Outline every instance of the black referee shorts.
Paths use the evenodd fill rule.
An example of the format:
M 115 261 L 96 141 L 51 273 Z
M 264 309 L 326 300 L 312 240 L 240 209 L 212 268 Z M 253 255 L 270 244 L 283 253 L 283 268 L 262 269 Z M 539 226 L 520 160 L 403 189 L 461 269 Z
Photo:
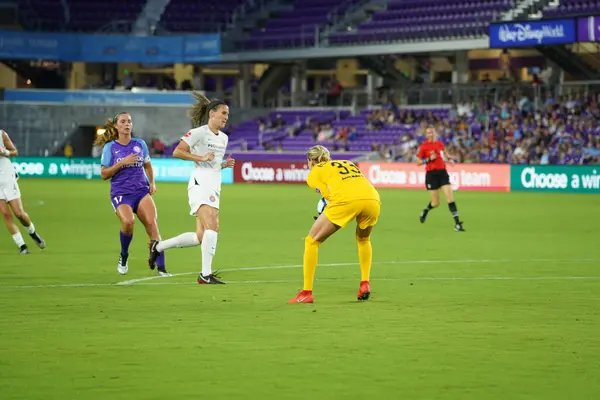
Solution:
M 449 175 L 446 169 L 439 170 L 432 170 L 426 172 L 426 190 L 437 190 L 446 185 L 450 185 L 450 180 Z

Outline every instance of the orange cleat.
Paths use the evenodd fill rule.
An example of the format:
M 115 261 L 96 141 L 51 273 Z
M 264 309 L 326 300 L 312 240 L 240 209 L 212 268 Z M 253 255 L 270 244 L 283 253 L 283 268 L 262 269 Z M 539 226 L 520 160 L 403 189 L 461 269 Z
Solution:
M 295 298 L 288 300 L 289 305 L 290 304 L 297 303 L 314 303 L 314 299 L 312 295 L 312 291 L 310 290 L 302 290 Z
M 360 283 L 360 287 L 357 296 L 357 300 L 368 300 L 370 296 L 370 285 L 369 281 L 361 281 Z

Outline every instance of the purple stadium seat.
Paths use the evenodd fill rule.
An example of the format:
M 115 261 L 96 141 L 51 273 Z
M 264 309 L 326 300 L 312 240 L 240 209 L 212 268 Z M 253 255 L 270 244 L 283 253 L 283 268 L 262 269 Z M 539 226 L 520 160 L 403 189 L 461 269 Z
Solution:
M 549 96 L 541 111 L 545 121 L 540 128 L 535 122 L 528 125 L 516 103 L 507 103 L 484 110 L 490 129 L 485 130 L 479 110 L 472 110 L 472 115 L 459 117 L 456 109 L 398 109 L 393 123 L 377 123 L 379 117 L 373 113 L 386 112 L 381 109 L 365 109 L 358 115 L 350 115 L 347 111 L 297 110 L 275 111 L 264 120 L 273 122 L 279 116 L 285 123 L 284 127 L 265 130 L 260 138 L 258 120 L 247 121 L 230 128 L 229 138 L 230 148 L 237 158 L 247 160 L 272 159 L 303 161 L 305 150 L 318 143 L 324 145 L 331 150 L 345 151 L 343 157 L 354 158 L 371 151 L 390 152 L 392 161 L 414 162 L 416 146 L 426 139 L 419 128 L 422 121 L 437 125 L 439 138 L 458 156 L 460 162 L 538 164 L 600 164 L 600 121 L 587 105 L 593 105 L 596 101 L 589 102 L 598 95 L 594 94 L 587 98 L 572 96 L 562 99 Z M 335 135 L 341 127 L 349 127 L 353 132 L 346 141 L 322 137 L 315 141 L 321 128 L 314 130 L 314 122 L 331 125 Z M 298 120 L 304 124 L 309 116 L 309 126 L 300 126 L 294 135 L 290 135 L 290 127 Z M 502 123 L 512 117 L 516 123 L 506 127 Z M 580 105 L 581 112 L 570 108 L 569 103 Z M 469 128 L 463 130 L 458 126 L 461 121 Z M 175 144 L 163 155 L 170 156 Z M 556 118 L 554 123 L 551 117 L 552 113 Z
M 600 1 L 596 0 L 562 0 L 558 6 L 559 7 L 552 7 L 548 6 L 544 8 L 542 16 L 552 18 L 575 16 L 585 16 L 600 12 Z
M 231 20 L 233 11 L 247 0 L 220 0 L 216 2 L 205 2 L 185 0 L 171 0 L 160 19 L 160 26 L 169 31 L 174 32 L 205 33 L 218 32 L 224 29 Z
M 396 41 L 417 40 L 441 40 L 462 37 L 474 37 L 486 34 L 489 23 L 493 20 L 495 15 L 509 10 L 514 4 L 514 0 L 484 0 L 480 1 L 442 0 L 408 0 L 406 1 L 390 1 L 387 10 L 376 12 L 370 21 L 362 23 L 355 31 L 335 33 L 330 36 L 329 43 L 335 45 L 348 45 L 373 42 L 380 43 Z
M 317 32 L 331 22 L 332 13 L 342 13 L 350 6 L 352 2 L 341 0 L 294 0 L 293 10 L 280 13 L 275 17 L 268 20 L 264 28 L 253 32 L 251 37 L 237 42 L 237 48 L 246 50 L 293 47 L 309 47 L 315 45 L 318 37 Z
M 147 0 L 133 0 L 124 2 L 117 0 L 67 0 L 68 13 L 65 13 L 62 0 L 20 0 L 18 4 L 19 8 L 19 18 L 24 26 L 33 29 L 54 32 L 97 32 L 112 22 L 123 22 L 128 25 L 135 21 Z

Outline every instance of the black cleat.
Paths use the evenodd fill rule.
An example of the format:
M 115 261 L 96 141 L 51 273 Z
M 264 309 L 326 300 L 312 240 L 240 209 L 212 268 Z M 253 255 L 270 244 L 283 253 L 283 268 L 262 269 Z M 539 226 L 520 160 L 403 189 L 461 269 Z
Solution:
M 423 210 L 420 216 L 420 221 L 421 223 L 425 223 L 428 212 L 429 211 Z
M 160 252 L 158 252 L 156 248 L 159 242 L 159 241 L 155 240 L 151 240 L 149 244 L 149 253 L 148 264 L 151 270 L 154 270 L 156 266 L 156 260 L 160 254 Z
M 36 243 L 40 249 L 44 249 L 46 246 L 46 244 L 43 238 L 36 233 L 38 232 L 33 232 L 35 233 L 30 234 L 30 236 Z
M 22 254 L 28 254 L 30 253 L 28 248 L 27 245 L 23 244 L 25 245 L 20 246 L 20 248 L 19 253 Z
M 461 232 L 465 232 L 465 230 L 462 225 L 463 223 L 464 222 L 460 222 L 456 224 L 455 225 L 455 231 Z
M 219 275 L 215 272 L 215 273 L 205 276 L 201 274 L 200 273 L 197 280 L 199 284 L 226 284 L 217 278 L 219 278 Z
M 157 269 L 159 277 L 160 276 L 167 277 L 172 276 L 171 274 L 167 272 L 166 267 L 162 266 L 164 267 L 158 267 Z

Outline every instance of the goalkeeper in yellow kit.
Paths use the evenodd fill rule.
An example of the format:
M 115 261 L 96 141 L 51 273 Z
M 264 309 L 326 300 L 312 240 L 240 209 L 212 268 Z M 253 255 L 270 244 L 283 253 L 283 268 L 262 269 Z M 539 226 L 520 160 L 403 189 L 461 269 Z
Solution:
M 330 153 L 325 147 L 318 145 L 312 147 L 307 153 L 308 164 L 310 171 L 307 180 L 307 184 L 323 196 L 327 201 L 327 205 L 321 215 L 317 218 L 305 240 L 305 246 L 303 262 L 304 280 L 304 289 L 295 297 L 287 302 L 292 303 L 313 303 L 314 299 L 312 294 L 315 272 L 318 261 L 318 250 L 320 245 L 333 234 L 353 220 L 357 221 L 356 236 L 361 274 L 360 288 L 357 296 L 358 300 L 367 300 L 370 295 L 370 288 L 369 279 L 372 260 L 372 249 L 370 241 L 370 236 L 374 226 L 377 222 L 380 214 L 380 196 L 374 187 L 361 172 L 352 161 L 340 160 L 331 161 Z

